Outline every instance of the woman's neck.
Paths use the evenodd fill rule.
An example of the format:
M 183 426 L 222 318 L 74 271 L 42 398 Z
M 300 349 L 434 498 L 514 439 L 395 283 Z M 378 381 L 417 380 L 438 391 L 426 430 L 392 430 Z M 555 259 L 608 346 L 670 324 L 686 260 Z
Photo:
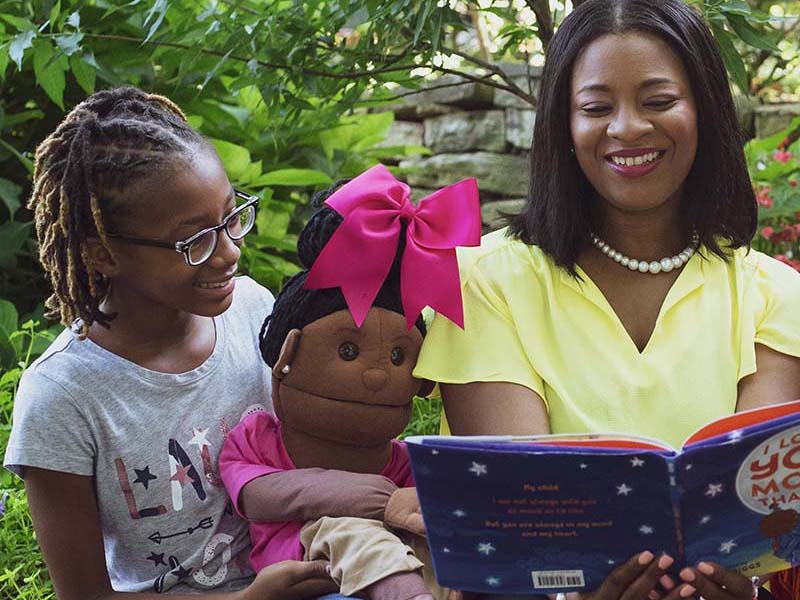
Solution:
M 690 240 L 690 235 L 681 219 L 677 208 L 670 210 L 662 210 L 645 213 L 624 212 L 611 207 L 606 209 L 602 228 L 596 234 L 615 250 L 631 258 L 651 261 L 674 255 L 684 249 Z M 673 207 L 662 207 L 668 209 Z

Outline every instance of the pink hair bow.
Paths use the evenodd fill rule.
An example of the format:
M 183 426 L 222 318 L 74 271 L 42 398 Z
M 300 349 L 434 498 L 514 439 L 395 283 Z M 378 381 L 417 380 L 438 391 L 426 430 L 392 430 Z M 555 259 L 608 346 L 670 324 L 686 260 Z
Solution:
M 476 179 L 466 179 L 437 191 L 423 199 L 416 206 L 410 201 L 410 187 L 396 179 L 385 166 L 378 164 L 335 191 L 325 203 L 345 218 L 316 259 L 303 286 L 312 289 L 340 287 L 357 327 L 361 326 L 388 274 L 396 253 L 403 221 L 406 225 L 406 244 L 401 260 L 400 282 L 403 308 L 408 328 L 412 327 L 423 308 L 427 305 L 448 318 L 462 328 L 464 323 L 459 275 L 455 246 L 479 246 L 481 231 L 480 206 Z

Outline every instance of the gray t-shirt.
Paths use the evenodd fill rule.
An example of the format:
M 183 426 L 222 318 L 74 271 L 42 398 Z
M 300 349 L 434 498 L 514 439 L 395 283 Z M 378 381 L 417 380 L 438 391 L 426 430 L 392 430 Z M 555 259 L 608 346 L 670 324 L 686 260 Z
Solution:
M 3 464 L 22 477 L 25 465 L 94 477 L 103 533 L 107 567 L 114 590 L 200 593 L 211 588 L 223 591 L 244 588 L 254 576 L 247 557 L 250 549 L 248 526 L 231 509 L 227 493 L 218 475 L 218 456 L 227 432 L 244 416 L 258 410 L 272 410 L 270 373 L 258 351 L 258 334 L 264 318 L 272 311 L 272 294 L 247 277 L 237 278 L 232 306 L 215 320 L 217 339 L 212 355 L 199 367 L 179 375 L 154 372 L 111 353 L 89 340 L 79 341 L 66 329 L 22 377 L 14 406 L 13 427 Z

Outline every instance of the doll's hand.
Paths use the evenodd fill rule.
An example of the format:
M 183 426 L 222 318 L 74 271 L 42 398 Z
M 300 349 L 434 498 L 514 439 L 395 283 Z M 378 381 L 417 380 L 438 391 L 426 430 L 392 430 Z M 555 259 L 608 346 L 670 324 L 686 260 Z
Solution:
M 684 583 L 663 598 L 666 600 L 685 600 L 689 598 L 703 598 L 707 600 L 753 600 L 755 593 L 751 580 L 740 574 L 712 562 L 701 562 L 695 568 L 687 567 L 680 572 L 680 577 Z
M 798 520 L 798 513 L 793 510 L 779 510 L 772 513 L 762 519 L 759 525 L 760 530 L 763 535 L 768 538 L 773 538 L 788 534 L 796 527 Z
M 423 537 L 426 535 L 425 528 L 419 503 L 415 488 L 398 488 L 390 497 L 384 512 L 384 522 L 387 526 L 398 529 L 402 529 Z
M 246 589 L 242 590 L 238 598 L 242 600 L 299 600 L 311 597 L 316 597 L 339 591 L 339 586 L 332 580 L 328 569 L 329 565 L 324 561 L 312 561 L 308 562 L 288 560 L 271 565 L 261 570 L 253 581 Z

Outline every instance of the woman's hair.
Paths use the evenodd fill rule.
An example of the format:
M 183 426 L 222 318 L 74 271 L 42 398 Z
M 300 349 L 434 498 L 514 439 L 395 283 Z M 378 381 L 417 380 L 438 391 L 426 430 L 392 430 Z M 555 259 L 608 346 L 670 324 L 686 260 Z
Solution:
M 89 262 L 86 241 L 93 236 L 110 251 L 105 230 L 111 230 L 115 217 L 119 219 L 131 212 L 130 204 L 135 201 L 137 185 L 147 179 L 168 174 L 187 162 L 205 140 L 187 122 L 181 110 L 167 98 L 146 93 L 131 86 L 94 93 L 70 111 L 54 132 L 39 145 L 36 151 L 32 193 L 29 206 L 35 213 L 35 223 L 41 262 L 53 288 L 53 293 L 45 303 L 49 317 L 57 317 L 67 326 L 78 323 L 81 337 L 85 337 L 93 321 L 107 326 L 115 315 L 104 313 L 99 306 L 108 291 L 108 281 Z
M 299 259 L 305 269 L 286 282 L 275 301 L 272 313 L 265 319 L 259 337 L 259 345 L 263 359 L 271 368 L 277 361 L 285 338 L 292 329 L 300 329 L 317 320 L 338 311 L 349 309 L 340 288 L 306 289 L 302 287 L 315 260 L 343 220 L 342 215 L 322 204 L 331 194 L 349 180 L 339 180 L 328 189 L 318 193 L 312 199 L 312 206 L 317 208 L 300 234 L 297 245 Z M 405 227 L 403 225 L 394 261 L 386 278 L 372 305 L 403 314 L 400 280 L 400 262 L 405 245 Z M 415 324 L 424 337 L 426 331 L 425 323 L 420 315 Z
M 531 160 L 531 178 L 528 198 L 523 212 L 509 219 L 511 233 L 528 244 L 536 244 L 560 266 L 575 274 L 574 268 L 578 253 L 593 228 L 599 228 L 601 218 L 593 189 L 571 151 L 571 78 L 576 61 L 591 42 L 604 35 L 637 32 L 654 36 L 668 44 L 684 65 L 696 104 L 698 141 L 696 157 L 684 185 L 681 213 L 687 236 L 695 229 L 701 243 L 724 259 L 725 253 L 718 244 L 718 237 L 725 238 L 731 248 L 749 245 L 756 228 L 757 208 L 742 149 L 744 139 L 738 123 L 724 64 L 711 33 L 700 15 L 681 0 L 588 0 L 573 11 L 559 27 L 548 48 L 542 78 Z

